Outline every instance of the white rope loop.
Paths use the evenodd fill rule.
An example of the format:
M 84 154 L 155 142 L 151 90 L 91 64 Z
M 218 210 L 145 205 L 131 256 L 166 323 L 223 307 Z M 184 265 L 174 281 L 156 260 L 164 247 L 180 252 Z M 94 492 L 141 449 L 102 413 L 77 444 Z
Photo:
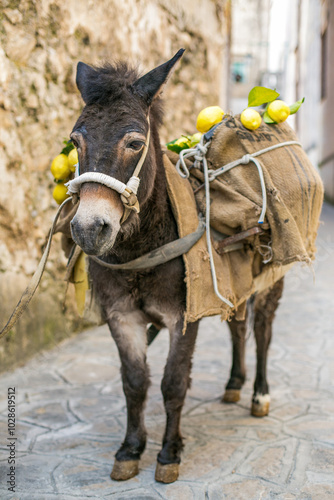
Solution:
M 260 180 L 262 195 L 262 200 L 263 200 L 262 204 L 262 208 L 260 216 L 258 220 L 259 225 L 264 223 L 264 219 L 266 212 L 267 204 L 267 200 L 266 187 L 263 172 L 261 165 L 258 160 L 254 159 L 248 155 L 246 156 L 249 156 L 248 160 L 253 162 L 256 165 L 258 172 Z
M 200 168 L 203 159 L 207 153 L 209 145 L 210 145 L 211 141 L 209 141 L 204 144 L 204 135 L 202 135 L 200 142 L 193 148 L 183 149 L 185 150 L 180 151 L 179 155 L 179 159 L 176 165 L 176 169 L 182 178 L 189 178 L 190 173 L 186 165 L 185 160 L 188 158 L 194 157 L 195 161 L 194 164 L 194 168 Z
M 223 173 L 228 171 L 236 166 L 243 164 L 248 164 L 251 159 L 256 157 L 267 152 L 269 152 L 279 148 L 288 146 L 293 145 L 297 145 L 301 147 L 303 146 L 297 141 L 287 141 L 282 143 L 276 144 L 267 148 L 265 148 L 254 153 L 249 154 L 245 154 L 242 158 L 229 163 L 220 168 L 216 170 L 210 170 L 210 175 L 211 173 L 212 180 Z
M 297 141 L 285 141 L 287 142 L 279 143 L 251 154 L 246 154 L 241 158 L 232 162 L 231 162 L 216 170 L 208 169 L 208 182 L 212 182 L 215 178 L 237 166 L 249 164 L 251 161 L 255 164 L 258 170 L 261 187 L 262 197 L 262 208 L 258 223 L 263 224 L 267 206 L 267 199 L 265 182 L 262 168 L 259 162 L 255 157 L 278 148 L 293 145 L 303 146 Z M 176 168 L 181 177 L 188 178 L 190 174 L 184 160 L 193 156 L 195 160 L 194 165 L 195 168 L 200 168 L 200 163 L 204 164 L 204 160 L 210 141 L 203 145 L 204 135 L 203 135 L 199 144 L 194 148 L 182 150 L 179 155 L 180 157 L 176 165 Z
M 220 175 L 228 171 L 237 166 L 241 165 L 245 165 L 252 162 L 256 165 L 259 175 L 261 187 L 262 197 L 262 208 L 260 216 L 258 220 L 258 224 L 263 224 L 267 206 L 267 199 L 265 182 L 262 168 L 260 162 L 254 158 L 262 154 L 272 151 L 281 147 L 284 147 L 292 145 L 296 145 L 303 146 L 297 141 L 287 141 L 263 149 L 251 154 L 245 154 L 242 158 L 225 165 L 217 170 L 209 170 L 209 181 L 213 180 Z
M 97 183 L 102 184 L 116 191 L 121 194 L 125 192 L 127 185 L 120 181 L 112 177 L 102 173 L 98 172 L 86 172 L 71 180 L 64 185 L 68 188 L 68 193 L 71 194 L 79 193 L 82 184 L 84 183 L 93 182 Z

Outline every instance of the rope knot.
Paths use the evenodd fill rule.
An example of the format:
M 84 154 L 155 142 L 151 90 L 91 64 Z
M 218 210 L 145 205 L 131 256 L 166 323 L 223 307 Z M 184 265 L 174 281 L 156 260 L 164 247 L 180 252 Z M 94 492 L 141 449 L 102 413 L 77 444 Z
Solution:
M 208 169 L 208 178 L 209 182 L 213 182 L 211 181 L 215 180 L 215 171 L 211 169 Z
M 126 210 L 131 211 L 131 210 L 136 212 L 137 213 L 141 212 L 140 211 L 139 203 L 136 195 L 132 192 L 129 194 L 125 191 L 121 196 L 121 200 Z M 126 195 L 124 194 L 127 193 Z
M 241 158 L 240 163 L 243 164 L 248 164 L 250 161 L 251 156 L 250 154 L 246 154 Z
M 200 143 L 199 142 L 196 146 L 196 150 L 197 149 L 203 154 L 201 155 L 205 155 L 207 152 L 207 145 L 203 145 Z

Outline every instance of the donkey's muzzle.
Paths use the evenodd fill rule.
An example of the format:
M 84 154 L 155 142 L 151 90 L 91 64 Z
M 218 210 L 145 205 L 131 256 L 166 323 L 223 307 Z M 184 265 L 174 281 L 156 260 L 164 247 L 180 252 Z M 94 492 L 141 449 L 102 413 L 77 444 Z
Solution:
M 104 218 L 97 216 L 91 219 L 89 222 L 80 220 L 80 218 L 76 215 L 71 222 L 71 230 L 73 239 L 77 245 L 79 245 L 84 252 L 88 255 L 100 255 L 104 253 L 104 250 L 112 238 L 112 228 L 110 224 L 104 220 Z

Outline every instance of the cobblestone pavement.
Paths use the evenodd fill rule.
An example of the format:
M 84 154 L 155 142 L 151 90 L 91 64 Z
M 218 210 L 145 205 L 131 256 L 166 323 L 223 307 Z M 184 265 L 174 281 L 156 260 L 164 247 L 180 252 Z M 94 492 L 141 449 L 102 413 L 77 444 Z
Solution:
M 1 428 L 0 495 L 1 499 L 58 500 L 97 498 L 134 499 L 210 499 L 257 499 L 334 499 L 334 351 L 333 328 L 334 300 L 334 207 L 325 206 L 318 244 L 318 258 L 315 264 L 315 282 L 308 268 L 293 269 L 286 281 L 286 288 L 276 320 L 268 367 L 272 400 L 270 416 L 259 420 L 249 415 L 255 365 L 253 337 L 248 340 L 247 353 L 248 377 L 239 403 L 234 405 L 221 404 L 220 399 L 228 377 L 230 362 L 230 345 L 227 327 L 217 318 L 202 320 L 194 362 L 192 388 L 188 393 L 183 413 L 182 431 L 186 438 L 179 481 L 167 486 L 154 481 L 155 463 L 163 432 L 164 416 L 159 386 L 168 345 L 168 333 L 163 330 L 150 348 L 148 356 L 152 374 L 152 380 L 146 412 L 146 421 L 149 438 L 137 477 L 125 482 L 113 482 L 109 477 L 114 455 L 125 434 L 125 404 L 121 386 L 117 351 L 106 327 L 94 328 L 64 342 L 50 351 L 38 356 L 23 367 L 1 377 L 0 424 Z M 7 423 L 7 388 L 15 386 L 17 393 L 16 494 L 9 493 L 6 485 L 9 453 Z

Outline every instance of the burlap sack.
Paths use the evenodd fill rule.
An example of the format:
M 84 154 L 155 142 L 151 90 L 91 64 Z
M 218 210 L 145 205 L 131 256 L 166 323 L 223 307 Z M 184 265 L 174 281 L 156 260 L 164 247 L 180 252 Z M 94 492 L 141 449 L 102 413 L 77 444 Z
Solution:
M 243 319 L 245 311 L 245 300 L 253 293 L 272 285 L 297 261 L 310 263 L 315 255 L 315 242 L 323 198 L 323 186 L 319 175 L 300 146 L 295 145 L 280 148 L 257 157 L 263 169 L 267 195 L 267 208 L 265 222 L 262 227 L 266 228 L 265 235 L 250 237 L 242 248 L 220 256 L 215 253 L 214 257 L 220 293 L 235 305 L 237 319 Z M 253 163 L 235 167 L 218 178 L 210 184 L 211 205 L 210 209 L 211 225 L 214 230 L 225 235 L 231 235 L 257 226 L 263 202 L 258 171 Z M 239 117 L 227 116 L 216 131 L 207 155 L 209 169 L 216 169 L 241 157 L 282 142 L 296 140 L 296 136 L 288 124 L 267 125 L 263 123 L 257 131 L 248 131 L 242 125 Z M 218 314 L 225 320 L 231 313 L 230 309 L 214 294 L 205 237 L 205 235 L 184 257 L 187 287 L 187 320 L 191 322 L 206 316 Z M 180 237 L 195 230 L 197 225 L 196 211 L 205 212 L 205 189 L 200 189 L 196 195 L 196 203 L 191 187 L 196 188 L 203 183 L 202 171 L 191 169 L 191 182 L 181 178 L 174 167 L 179 156 L 167 151 L 164 158 L 169 194 L 178 224 Z M 263 255 L 271 260 L 265 265 Z

